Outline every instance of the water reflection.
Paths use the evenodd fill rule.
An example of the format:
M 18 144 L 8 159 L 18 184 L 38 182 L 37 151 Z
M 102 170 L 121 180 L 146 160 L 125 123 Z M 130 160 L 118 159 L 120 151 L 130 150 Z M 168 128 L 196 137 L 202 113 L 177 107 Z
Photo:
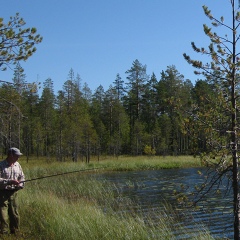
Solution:
M 152 212 L 155 208 L 159 211 L 164 210 L 164 204 L 168 203 L 177 208 L 180 214 L 186 216 L 182 218 L 181 217 L 183 226 L 191 231 L 195 223 L 203 223 L 210 231 L 213 236 L 222 239 L 226 237 L 233 239 L 233 228 L 232 224 L 233 220 L 232 212 L 231 199 L 230 195 L 219 194 L 200 202 L 198 210 L 191 209 L 191 211 L 181 208 L 177 202 L 173 194 L 174 190 L 182 190 L 182 185 L 188 186 L 188 191 L 193 190 L 195 185 L 203 181 L 202 177 L 198 174 L 199 170 L 204 172 L 204 169 L 189 168 L 185 169 L 157 170 L 146 171 L 107 173 L 98 175 L 97 178 L 103 179 L 114 183 L 121 195 L 132 200 L 135 206 L 141 207 L 141 211 Z M 222 185 L 222 190 L 225 190 L 226 186 Z

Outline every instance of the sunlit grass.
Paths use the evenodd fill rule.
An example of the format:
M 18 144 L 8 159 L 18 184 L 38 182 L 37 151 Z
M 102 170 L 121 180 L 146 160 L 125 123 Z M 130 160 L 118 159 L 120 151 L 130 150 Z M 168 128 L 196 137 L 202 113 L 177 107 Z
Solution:
M 99 162 L 93 158 L 88 165 L 87 163 L 81 161 L 75 162 L 68 161 L 64 162 L 56 162 L 54 159 L 46 161 L 44 158 L 39 159 L 33 158 L 28 161 L 22 157 L 20 161 L 23 167 L 25 172 L 28 177 L 45 176 L 51 174 L 62 173 L 68 171 L 74 171 L 77 169 L 91 169 L 96 168 L 95 171 L 123 171 L 146 170 L 168 169 L 173 168 L 198 167 L 200 167 L 201 163 L 200 159 L 192 156 L 181 156 L 175 157 L 169 156 L 163 157 L 155 156 L 151 157 L 143 156 L 134 157 L 128 156 L 122 156 L 117 158 L 111 157 L 102 157 Z
M 117 159 L 107 159 L 101 162 L 103 164 L 114 170 L 124 171 L 141 170 L 150 170 L 165 169 L 176 168 L 193 167 L 197 167 L 201 166 L 201 163 L 199 158 L 195 158 L 191 156 L 187 156 L 171 157 L 172 156 L 162 157 L 157 156 L 153 157 L 140 156 L 136 157 L 120 157 Z
M 112 186 L 106 183 L 100 183 L 86 176 L 79 178 L 72 176 L 72 177 L 48 182 L 48 179 L 38 183 L 29 183 L 24 191 L 21 192 L 20 201 L 23 231 L 24 233 L 24 239 L 28 239 L 29 235 L 33 239 L 74 239 L 137 239 L 161 239 L 159 233 L 162 232 L 164 224 L 152 226 L 147 225 L 140 216 L 124 213 L 120 211 L 116 214 L 112 209 L 117 203 L 114 197 Z M 172 239 L 173 236 L 171 232 L 165 228 L 164 233 L 165 239 Z

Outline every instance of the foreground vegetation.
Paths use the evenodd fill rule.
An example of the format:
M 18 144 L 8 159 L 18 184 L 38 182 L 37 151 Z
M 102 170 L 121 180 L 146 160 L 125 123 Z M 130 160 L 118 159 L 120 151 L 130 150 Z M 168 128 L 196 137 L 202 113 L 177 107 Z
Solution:
M 96 181 L 88 171 L 65 175 L 28 182 L 26 184 L 25 189 L 19 192 L 20 209 L 21 217 L 21 225 L 22 229 L 21 234 L 17 239 L 46 239 L 50 240 L 65 239 L 71 240 L 80 239 L 145 239 L 174 239 L 172 226 L 176 224 L 175 216 L 156 211 L 150 214 L 155 214 L 159 220 L 157 223 L 152 221 L 150 217 L 133 211 L 129 208 L 127 213 L 121 210 L 128 208 L 128 200 L 121 201 L 113 186 L 106 182 L 102 181 Z M 141 157 L 137 158 L 125 157 L 113 160 L 106 158 L 100 162 L 94 161 L 91 166 L 81 162 L 76 163 L 68 162 L 59 163 L 36 159 L 32 160 L 27 163 L 23 157 L 20 161 L 25 171 L 26 179 L 30 179 L 43 176 L 59 173 L 69 172 L 80 169 L 98 168 L 95 172 L 103 171 L 149 169 L 155 169 L 173 167 L 198 166 L 200 160 L 190 157 L 184 158 L 154 158 L 148 159 Z M 199 233 L 199 235 L 193 239 L 212 239 L 208 233 Z M 4 239 L 16 239 L 14 235 Z M 99 167 L 107 167 L 102 169 Z

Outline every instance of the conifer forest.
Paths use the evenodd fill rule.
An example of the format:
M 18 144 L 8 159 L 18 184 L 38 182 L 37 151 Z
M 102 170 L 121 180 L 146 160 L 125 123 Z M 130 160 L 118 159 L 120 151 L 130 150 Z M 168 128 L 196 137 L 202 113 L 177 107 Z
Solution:
M 222 125 L 227 127 L 228 123 L 224 120 L 225 116 L 220 105 L 224 103 L 224 97 L 219 89 L 217 79 L 200 79 L 194 84 L 188 79 L 184 79 L 183 75 L 179 73 L 175 66 L 169 66 L 157 76 L 154 72 L 150 76 L 147 72 L 147 66 L 136 59 L 126 72 L 125 80 L 118 74 L 108 90 L 104 90 L 101 84 L 93 93 L 86 83 L 82 83 L 79 73 L 75 76 L 74 69 L 69 69 L 68 78 L 61 89 L 55 94 L 53 81 L 49 78 L 42 83 L 41 96 L 39 95 L 38 85 L 34 83 L 30 84 L 25 81 L 24 69 L 18 63 L 14 69 L 13 84 L 2 82 L 0 90 L 1 102 L 0 108 L 1 116 L 1 147 L 3 153 L 10 145 L 20 147 L 27 156 L 33 155 L 50 157 L 55 157 L 59 162 L 69 158 L 73 161 L 83 160 L 89 162 L 91 156 L 112 155 L 116 156 L 123 155 L 183 155 L 196 154 L 201 151 L 208 151 L 208 144 L 211 140 L 208 133 L 209 129 Z M 228 137 L 222 134 L 222 141 Z M 204 122 L 208 122 L 207 126 Z

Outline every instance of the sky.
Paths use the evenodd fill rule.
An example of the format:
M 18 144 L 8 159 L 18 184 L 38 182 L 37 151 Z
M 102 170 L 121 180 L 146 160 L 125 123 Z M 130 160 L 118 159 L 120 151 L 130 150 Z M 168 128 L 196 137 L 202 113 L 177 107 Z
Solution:
M 75 75 L 80 74 L 82 84 L 86 83 L 93 93 L 101 84 L 106 92 L 113 83 L 118 73 L 124 82 L 126 82 L 126 71 L 132 67 L 133 62 L 137 59 L 141 64 L 146 65 L 149 77 L 154 72 L 159 81 L 161 72 L 166 70 L 168 66 L 174 65 L 180 74 L 183 74 L 185 79 L 189 79 L 194 83 L 199 77 L 192 72 L 196 70 L 183 59 L 183 52 L 195 59 L 203 60 L 203 56 L 195 53 L 191 47 L 192 40 L 199 47 L 208 47 L 209 41 L 203 31 L 203 23 L 210 25 L 210 21 L 205 15 L 202 8 L 203 4 L 208 6 L 216 17 L 225 16 L 230 16 L 230 5 L 229 0 L 112 0 L 23 0 L 8 0 L 1 2 L 1 16 L 5 23 L 18 12 L 26 23 L 25 27 L 36 27 L 38 32 L 43 38 L 43 42 L 37 45 L 37 52 L 25 62 L 20 62 L 26 76 L 26 82 L 43 82 L 50 77 L 54 84 L 55 92 L 62 90 L 64 82 L 68 81 L 68 76 L 71 68 Z M 0 72 L 0 79 L 12 82 L 14 67 Z

